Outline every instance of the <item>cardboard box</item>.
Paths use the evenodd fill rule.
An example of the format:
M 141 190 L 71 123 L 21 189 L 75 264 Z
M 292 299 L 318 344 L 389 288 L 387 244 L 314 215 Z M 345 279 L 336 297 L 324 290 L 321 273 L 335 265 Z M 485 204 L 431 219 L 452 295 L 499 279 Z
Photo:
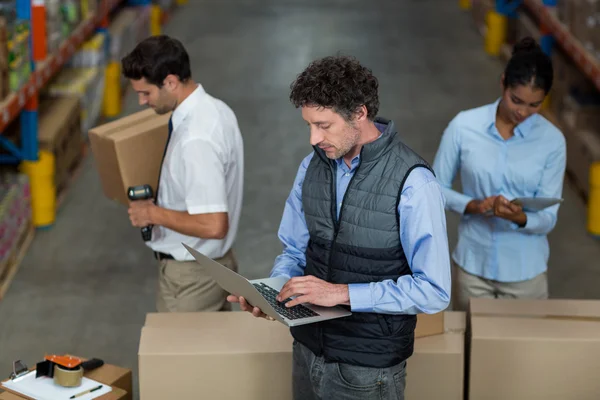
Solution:
M 444 334 L 417 338 L 415 342 L 414 353 L 407 363 L 407 382 L 405 392 L 406 399 L 417 400 L 443 399 L 448 400 L 462 400 L 464 396 L 464 375 L 466 312 L 444 312 Z
M 470 333 L 469 398 L 473 400 L 484 399 L 520 400 L 543 399 L 547 400 L 560 399 L 596 400 L 600 391 L 600 383 L 597 372 L 600 368 L 600 301 L 568 300 L 524 300 L 470 299 Z
M 202 397 L 220 399 L 234 399 L 243 398 L 247 400 L 271 398 L 281 400 L 292 399 L 292 346 L 293 340 L 288 327 L 280 323 L 256 318 L 245 312 L 204 312 L 200 313 L 150 313 L 142 330 L 139 351 L 140 396 L 145 400 L 172 398 L 191 398 Z M 416 336 L 434 335 L 444 331 L 444 314 L 418 315 Z M 231 377 L 235 377 L 235 385 L 230 384 Z
M 109 198 L 128 206 L 127 189 L 131 186 L 150 184 L 155 192 L 158 181 L 159 172 L 168 134 L 168 122 L 171 114 L 158 115 L 151 109 L 147 109 L 106 124 L 96 127 L 89 131 L 90 143 L 100 177 L 104 193 Z
M 142 330 L 139 351 L 139 371 L 140 397 L 145 400 L 210 398 L 215 399 L 276 399 L 280 400 L 291 399 L 292 391 L 291 383 L 292 363 L 291 353 L 293 339 L 287 327 L 280 323 L 256 318 L 245 312 L 206 312 L 183 314 L 150 314 Z
M 104 384 L 112 386 L 112 391 L 96 399 L 101 400 L 132 400 L 132 374 L 131 370 L 108 364 L 104 364 L 104 365 L 92 371 L 85 373 L 85 376 Z M 18 400 L 29 399 L 29 397 L 23 396 L 8 391 L 0 393 L 0 400 Z M 0 392 L 4 388 L 0 387 Z
M 51 99 L 45 99 L 40 103 L 38 137 L 40 149 L 51 152 L 55 158 L 55 184 L 57 192 L 61 192 L 65 187 L 74 168 L 78 165 L 82 158 L 83 142 L 81 132 L 80 116 L 81 112 L 79 98 L 72 96 L 64 96 Z

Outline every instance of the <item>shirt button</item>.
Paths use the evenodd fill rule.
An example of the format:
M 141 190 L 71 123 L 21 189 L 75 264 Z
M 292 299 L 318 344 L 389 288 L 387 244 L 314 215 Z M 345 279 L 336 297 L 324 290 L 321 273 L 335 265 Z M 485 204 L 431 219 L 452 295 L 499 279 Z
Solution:
M 342 205 L 341 201 L 339 204 L 340 208 Z
M 348 177 L 350 174 L 351 173 L 345 173 L 344 176 Z

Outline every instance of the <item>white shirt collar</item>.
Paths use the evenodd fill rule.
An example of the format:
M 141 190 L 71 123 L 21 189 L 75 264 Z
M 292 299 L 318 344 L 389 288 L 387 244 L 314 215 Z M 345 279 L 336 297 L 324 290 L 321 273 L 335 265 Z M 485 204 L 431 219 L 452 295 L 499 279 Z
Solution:
M 195 109 L 199 101 L 206 93 L 202 85 L 198 83 L 196 89 L 180 104 L 176 108 L 173 112 L 172 117 L 173 129 L 175 130 L 180 123 L 184 120 L 187 115 Z

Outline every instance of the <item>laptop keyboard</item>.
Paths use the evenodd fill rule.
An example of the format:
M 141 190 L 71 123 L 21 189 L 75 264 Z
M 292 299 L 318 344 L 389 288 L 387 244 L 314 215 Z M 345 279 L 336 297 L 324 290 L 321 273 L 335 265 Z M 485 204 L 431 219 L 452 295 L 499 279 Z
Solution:
M 276 298 L 279 292 L 263 283 L 253 283 L 254 287 L 258 290 L 274 309 L 281 315 L 290 320 L 319 316 L 319 314 L 303 305 L 297 305 L 289 308 L 285 307 L 285 304 L 292 299 L 287 299 L 282 302 L 277 301 Z

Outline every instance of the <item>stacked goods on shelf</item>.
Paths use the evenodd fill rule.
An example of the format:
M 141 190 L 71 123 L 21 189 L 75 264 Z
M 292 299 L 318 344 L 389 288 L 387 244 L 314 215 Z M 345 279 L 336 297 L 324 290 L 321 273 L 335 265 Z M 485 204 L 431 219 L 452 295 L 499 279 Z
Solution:
M 14 173 L 5 173 L 0 178 L 0 286 L 2 286 L 5 276 L 8 272 L 17 254 L 23 245 L 24 239 L 29 233 L 29 229 L 31 222 L 31 202 L 29 181 L 27 175 Z
M 30 25 L 28 21 L 18 19 L 16 15 L 16 3 L 13 1 L 2 1 L 0 4 L 0 17 L 2 17 L 6 26 L 6 53 L 8 68 L 8 85 L 9 91 L 17 91 L 29 78 L 31 74 L 30 39 Z
M 102 33 L 97 33 L 85 42 L 81 47 L 65 65 L 65 67 L 83 68 L 96 67 L 103 68 L 106 64 L 106 50 L 105 52 L 106 35 Z
M 563 130 L 567 143 L 567 167 L 571 176 L 585 197 L 589 194 L 589 175 L 591 164 L 600 159 L 600 93 L 595 86 L 560 47 L 556 46 L 553 52 L 553 63 L 555 71 L 555 79 L 551 102 L 552 112 Z M 563 0 L 558 3 L 558 16 L 561 21 L 590 54 L 600 60 L 600 2 L 593 0 Z
M 30 78 L 31 72 L 31 62 L 29 41 L 30 35 L 30 31 L 29 22 L 25 21 L 16 21 L 12 28 L 9 28 L 8 45 L 9 77 L 9 85 L 10 91 L 17 91 Z
M 8 54 L 8 30 L 7 23 L 5 18 L 0 16 L 0 101 L 4 100 L 8 95 L 10 90 L 9 87 L 9 77 Z
M 600 60 L 600 2 L 596 0 L 562 0 L 558 2 L 559 8 L 558 13 L 559 18 L 590 53 Z
M 567 143 L 567 168 L 576 185 L 586 197 L 589 193 L 589 173 L 591 165 L 596 161 L 600 160 L 600 95 L 594 86 L 567 55 L 560 48 L 555 48 L 553 52 L 553 62 L 555 77 L 551 99 L 551 109 L 565 136 Z
M 62 42 L 68 37 L 81 21 L 83 16 L 81 9 L 81 5 L 79 0 L 45 0 L 46 18 L 46 31 L 47 49 L 49 54 L 57 51 Z
M 40 102 L 38 127 L 39 133 L 39 150 L 46 150 L 54 155 L 55 168 L 55 183 L 56 193 L 60 194 L 66 186 L 73 171 L 82 159 L 83 140 L 81 132 L 81 111 L 79 98 L 75 96 L 64 96 L 56 98 L 45 98 Z
M 64 68 L 48 86 L 46 90 L 47 95 L 52 97 L 73 96 L 79 97 L 81 108 L 81 131 L 85 136 L 88 130 L 95 125 L 101 113 L 103 96 L 104 82 L 104 71 L 102 67 L 91 67 L 87 68 Z
M 98 3 L 97 5 L 97 0 L 80 0 L 80 7 L 82 20 L 88 18 L 97 11 Z

